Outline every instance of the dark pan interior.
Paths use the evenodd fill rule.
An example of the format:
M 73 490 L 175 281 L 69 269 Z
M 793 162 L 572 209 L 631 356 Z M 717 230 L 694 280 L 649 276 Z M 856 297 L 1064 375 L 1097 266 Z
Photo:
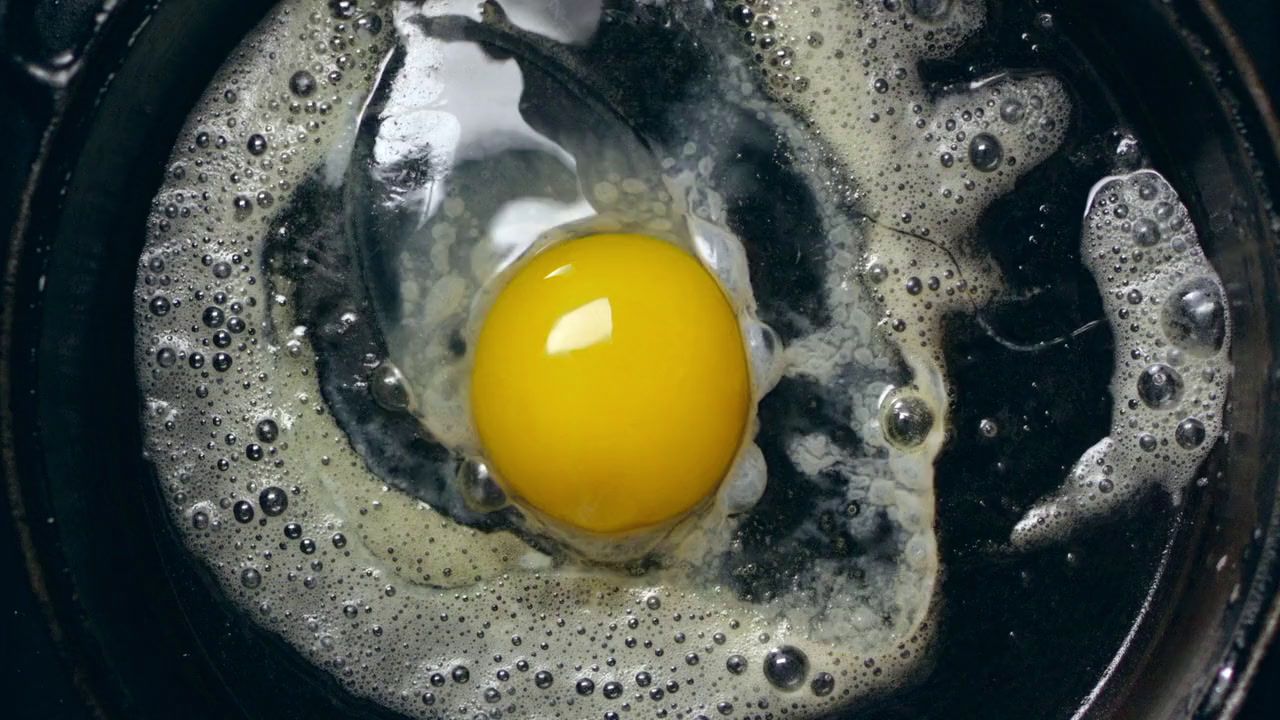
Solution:
M 22 553 L 12 559 L 30 571 L 34 590 L 27 620 L 35 627 L 50 625 L 70 686 L 59 689 L 68 718 L 87 705 L 109 718 L 387 717 L 345 693 L 220 600 L 166 526 L 149 468 L 139 453 L 138 399 L 133 377 L 131 295 L 146 214 L 182 122 L 219 65 L 271 4 L 262 0 L 174 0 L 153 4 L 124 0 L 99 32 L 85 32 L 88 2 L 3 5 L 3 48 L 11 59 L 0 76 L 0 97 L 25 109 L 0 119 L 0 129 L 14 148 L 0 180 L 0 215 L 14 231 L 5 248 L 2 373 L 3 471 Z M 1041 2 L 1102 87 L 1146 145 L 1146 153 L 1187 199 L 1230 296 L 1237 330 L 1229 439 L 1212 456 L 1203 474 L 1211 480 L 1176 508 L 1155 496 L 1135 516 L 1107 522 L 1084 538 L 1020 559 L 987 552 L 971 489 L 939 486 L 947 606 L 939 652 L 921 684 L 874 706 L 868 716 L 886 718 L 1068 718 L 1085 709 L 1092 717 L 1213 718 L 1232 706 L 1275 604 L 1280 552 L 1276 488 L 1280 473 L 1280 403 L 1277 223 L 1267 209 L 1280 175 L 1263 123 L 1212 24 L 1197 2 Z M 996 16 L 1028 12 L 1009 0 L 997 4 Z

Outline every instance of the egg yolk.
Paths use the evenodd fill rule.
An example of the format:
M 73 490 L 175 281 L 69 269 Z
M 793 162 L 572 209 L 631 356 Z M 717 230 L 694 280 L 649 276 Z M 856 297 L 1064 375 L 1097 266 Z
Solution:
M 476 344 L 470 398 L 474 421 L 488 461 L 507 490 L 548 517 L 575 528 L 597 533 L 618 533 L 659 524 L 687 512 L 718 488 L 742 442 L 751 397 L 748 365 L 736 313 L 717 282 L 695 257 L 670 243 L 634 234 L 600 234 L 564 241 L 538 253 L 512 275 L 486 315 Z

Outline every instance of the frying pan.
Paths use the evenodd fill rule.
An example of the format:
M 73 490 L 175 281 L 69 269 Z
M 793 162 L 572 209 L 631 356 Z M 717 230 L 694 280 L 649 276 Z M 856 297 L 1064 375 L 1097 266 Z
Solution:
M 142 457 L 132 354 L 131 293 L 147 209 L 182 123 L 217 68 L 272 4 L 264 0 L 35 0 L 0 3 L 0 134 L 6 142 L 0 173 L 3 281 L 0 297 L 0 472 L 5 490 L 0 543 L 7 612 L 0 621 L 7 716 L 54 718 L 392 717 L 349 695 L 223 602 L 165 525 L 150 468 Z M 861 712 L 881 718 L 1230 718 L 1239 710 L 1280 620 L 1280 360 L 1280 262 L 1275 198 L 1280 197 L 1280 123 L 1271 105 L 1277 78 L 1255 64 L 1241 39 L 1280 14 L 1243 0 L 1089 0 L 1031 3 L 993 2 L 995 16 L 1051 11 L 1062 41 L 1080 55 L 1144 143 L 1148 158 L 1183 194 L 1228 290 L 1236 329 L 1228 435 L 1200 472 L 1206 480 L 1175 505 L 1156 497 L 1134 516 L 1097 527 L 1088 537 L 1015 561 L 985 551 L 969 515 L 974 503 L 939 486 L 947 608 L 935 661 L 916 685 Z

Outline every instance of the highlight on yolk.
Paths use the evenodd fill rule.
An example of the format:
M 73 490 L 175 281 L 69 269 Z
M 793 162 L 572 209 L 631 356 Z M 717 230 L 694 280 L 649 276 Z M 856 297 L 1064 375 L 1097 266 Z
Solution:
M 751 402 L 749 370 L 736 313 L 717 282 L 695 257 L 668 242 L 633 234 L 599 234 L 565 241 L 543 250 L 514 273 L 489 310 L 476 343 L 471 388 L 472 413 L 487 459 L 508 491 L 547 516 L 578 529 L 599 533 L 617 533 L 654 525 L 682 515 L 716 490 L 730 467 L 742 441 Z

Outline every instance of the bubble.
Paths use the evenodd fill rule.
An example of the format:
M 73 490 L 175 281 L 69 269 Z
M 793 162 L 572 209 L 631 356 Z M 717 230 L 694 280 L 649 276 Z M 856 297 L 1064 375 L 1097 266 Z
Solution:
M 270 443 L 274 442 L 278 437 L 279 433 L 279 426 L 273 419 L 267 418 L 258 422 L 255 428 L 255 433 L 257 437 L 261 442 Z
M 265 153 L 268 146 L 267 140 L 263 135 L 255 133 L 249 137 L 246 145 L 247 149 L 252 155 L 259 156 Z
M 730 655 L 726 660 L 726 669 L 731 673 L 736 675 L 741 674 L 746 670 L 748 664 L 745 657 L 738 654 Z
M 594 692 L 595 686 L 594 682 L 588 678 L 582 678 L 577 681 L 575 685 L 575 690 L 578 695 L 585 696 L 590 695 Z
M 1142 247 L 1150 247 L 1159 243 L 1161 239 L 1161 233 L 1159 227 L 1155 221 L 1149 218 L 1141 218 L 1133 223 L 1133 234 L 1135 242 Z
M 209 306 L 204 312 L 202 316 L 202 321 L 206 327 L 213 328 L 221 327 L 225 319 L 224 311 L 216 306 Z
M 551 673 L 546 671 L 537 671 L 534 675 L 534 682 L 536 686 L 541 689 L 547 689 L 553 684 L 553 677 Z
M 1175 431 L 1175 439 L 1179 446 L 1188 449 L 1198 448 L 1205 442 L 1207 435 L 1206 428 L 1203 422 L 1196 418 L 1187 418 L 1180 422 Z
M 480 512 L 491 512 L 507 506 L 507 498 L 504 492 L 493 478 L 489 469 L 484 463 L 476 461 L 468 461 L 463 464 L 459 472 L 460 489 L 469 507 Z
M 1150 434 L 1144 433 L 1139 436 L 1138 442 L 1141 449 L 1146 452 L 1151 452 L 1156 449 L 1158 442 L 1154 436 Z
M 332 16 L 338 19 L 349 19 L 355 16 L 357 9 L 357 0 L 329 0 L 329 5 Z
M 264 489 L 259 496 L 259 503 L 265 515 L 274 517 L 282 514 L 286 509 L 288 505 L 288 497 L 284 490 L 275 486 Z
M 763 670 L 765 677 L 771 685 L 785 691 L 791 691 L 801 686 L 808 674 L 808 660 L 805 654 L 797 648 L 790 646 L 783 646 L 769 652 L 764 659 Z
M 947 14 L 950 7 L 951 0 L 907 0 L 907 6 L 911 13 L 919 17 L 932 20 L 940 18 Z
M 159 366 L 163 368 L 169 368 L 176 364 L 177 358 L 177 353 L 171 348 L 165 347 L 158 350 L 156 356 L 156 361 Z
M 398 367 L 390 362 L 383 362 L 373 371 L 370 381 L 370 389 L 375 402 L 385 409 L 394 412 L 407 412 L 413 407 L 413 399 L 406 379 Z
M 1007 98 L 1001 103 L 999 111 L 1001 119 L 1008 124 L 1016 124 L 1020 123 L 1025 119 L 1026 113 L 1026 108 L 1023 102 L 1015 98 Z
M 881 422 L 882 432 L 889 443 L 901 449 L 914 448 L 924 442 L 934 425 L 935 420 L 933 412 L 925 401 L 917 396 L 908 394 L 895 396 L 883 408 Z
M 262 582 L 261 572 L 253 568 L 245 568 L 241 574 L 241 583 L 245 588 L 252 589 L 258 588 Z
M 983 172 L 991 172 L 999 167 L 1003 159 L 1003 148 L 998 140 L 993 135 L 986 133 L 980 133 L 973 138 L 969 147 L 969 158 L 973 167 Z
M 621 696 L 623 692 L 623 686 L 619 683 L 615 681 L 605 682 L 602 688 L 602 695 L 607 699 L 615 699 Z
M 233 507 L 233 516 L 239 523 L 248 523 L 253 519 L 255 512 L 252 504 L 247 501 L 242 500 L 236 502 Z
M 1155 409 L 1163 409 L 1172 406 L 1181 398 L 1183 386 L 1182 378 L 1177 371 L 1168 365 L 1160 364 L 1153 364 L 1145 369 L 1139 377 L 1137 387 L 1139 398 L 1149 407 Z
M 168 298 L 157 295 L 150 301 L 149 308 L 152 313 L 157 316 L 164 316 L 168 314 L 172 306 Z
M 355 24 L 357 28 L 362 29 L 373 35 L 379 34 L 382 28 L 383 22 L 380 16 L 372 14 L 365 14 L 358 18 Z
M 298 97 L 307 97 L 314 93 L 317 86 L 315 78 L 311 73 L 305 70 L 301 70 L 294 73 L 289 80 L 289 87 L 291 92 Z
M 453 681 L 460 684 L 464 684 L 468 682 L 470 678 L 470 670 L 465 666 L 459 665 L 452 670 L 450 675 Z
M 1207 278 L 1197 278 L 1184 285 L 1173 293 L 1165 305 L 1161 316 L 1164 333 L 1169 340 L 1183 350 L 1199 356 L 1212 355 L 1221 350 L 1226 336 L 1226 311 L 1220 287 Z
M 822 672 L 817 674 L 811 682 L 810 687 L 815 696 L 822 697 L 829 695 L 834 690 L 835 682 L 834 678 L 830 673 Z

